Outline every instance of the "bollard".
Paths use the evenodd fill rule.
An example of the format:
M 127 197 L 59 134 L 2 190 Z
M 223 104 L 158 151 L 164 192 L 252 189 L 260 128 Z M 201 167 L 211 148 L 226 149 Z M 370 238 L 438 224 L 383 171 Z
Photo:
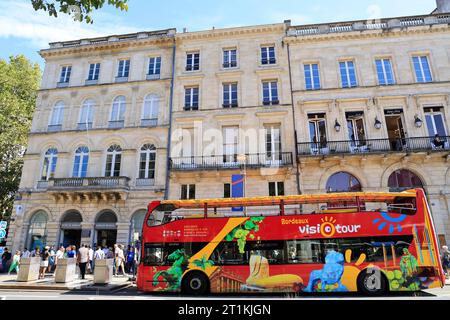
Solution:
M 41 258 L 39 257 L 32 257 L 30 258 L 21 258 L 20 263 L 19 272 L 17 276 L 17 281 L 21 282 L 25 282 L 34 281 L 39 279 L 39 273 Z
M 66 259 L 58 259 L 57 265 L 55 273 L 55 282 L 58 283 L 65 283 L 74 281 L 76 273 L 76 259 L 74 258 L 68 258 Z
M 94 277 L 94 283 L 97 284 L 107 284 L 111 282 L 113 275 L 113 267 L 114 259 L 98 259 L 100 260 L 95 260 Z

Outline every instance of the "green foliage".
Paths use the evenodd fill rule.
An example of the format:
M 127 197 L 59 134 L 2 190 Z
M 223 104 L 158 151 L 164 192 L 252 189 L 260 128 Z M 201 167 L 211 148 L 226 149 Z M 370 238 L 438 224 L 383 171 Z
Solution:
M 102 8 L 105 3 L 114 6 L 118 9 L 127 11 L 128 7 L 127 0 L 31 0 L 33 7 L 36 11 L 41 10 L 48 11 L 49 16 L 58 17 L 58 12 L 68 14 L 72 16 L 75 21 L 84 21 L 87 23 L 93 23 L 93 20 L 90 14 L 95 10 Z
M 22 55 L 14 57 L 10 57 L 9 61 L 0 59 L 0 168 L 0 218 L 4 218 L 10 216 L 13 205 L 14 195 L 18 188 L 20 180 L 23 161 L 22 159 L 25 149 L 27 141 L 27 137 L 31 124 L 33 114 L 36 103 L 36 93 L 39 88 L 39 82 L 41 77 L 41 73 L 38 64 L 33 64 Z
M 225 238 L 226 241 L 232 241 L 236 238 L 240 254 L 241 253 L 245 253 L 245 246 L 247 239 L 247 237 L 253 240 L 254 238 L 254 233 L 259 232 L 259 224 L 263 221 L 265 217 L 252 217 L 241 225 L 233 229 Z
M 198 267 L 200 267 L 203 269 L 201 270 L 206 270 L 207 267 L 212 267 L 214 264 L 215 263 L 211 260 L 206 259 L 205 255 L 204 257 L 203 255 L 202 259 L 197 259 L 193 261 L 193 264 Z

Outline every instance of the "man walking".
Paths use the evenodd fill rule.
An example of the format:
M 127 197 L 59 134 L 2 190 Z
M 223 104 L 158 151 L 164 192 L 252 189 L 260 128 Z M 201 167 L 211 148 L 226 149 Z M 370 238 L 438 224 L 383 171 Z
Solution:
M 2 255 L 2 272 L 4 273 L 8 271 L 7 268 L 8 261 L 11 259 L 11 254 L 6 247 L 4 250 L 4 253 Z
M 94 266 L 93 255 L 94 257 L 94 251 L 89 244 L 88 249 L 89 261 L 89 265 L 90 273 L 93 274 Z
M 29 258 L 31 256 L 31 252 L 26 248 L 24 248 L 24 250 L 22 254 L 21 258 Z
M 86 245 L 82 245 L 80 249 L 79 248 L 78 261 L 79 267 L 80 269 L 81 279 L 85 280 L 86 268 L 87 264 L 89 261 L 89 250 Z

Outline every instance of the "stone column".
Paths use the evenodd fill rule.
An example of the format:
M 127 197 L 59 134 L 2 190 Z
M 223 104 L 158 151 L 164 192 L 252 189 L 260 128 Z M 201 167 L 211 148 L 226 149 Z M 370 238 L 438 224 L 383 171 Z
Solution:
M 103 176 L 104 164 L 103 157 L 102 159 L 103 152 L 100 150 L 96 151 L 98 150 L 92 151 L 90 150 L 89 158 L 90 156 L 88 167 L 88 176 L 91 177 L 99 177 Z
M 50 246 L 54 245 L 53 246 L 57 247 L 59 244 L 59 238 L 56 238 L 59 236 L 60 224 L 59 222 L 47 222 L 46 241 L 46 245 Z
M 81 225 L 82 228 L 81 241 L 82 244 L 90 244 L 92 247 L 94 244 L 93 242 L 94 238 L 94 234 L 95 230 L 94 229 L 95 225 L 94 223 L 86 222 L 82 222 Z M 89 233 L 86 231 L 90 231 Z
M 157 151 L 156 155 L 155 172 L 155 185 L 158 186 L 163 186 L 165 185 L 165 181 L 167 168 L 167 149 L 165 148 L 158 148 Z
M 130 228 L 131 222 L 124 222 L 122 223 L 117 223 L 117 243 L 119 244 L 128 245 L 128 244 L 130 237 Z

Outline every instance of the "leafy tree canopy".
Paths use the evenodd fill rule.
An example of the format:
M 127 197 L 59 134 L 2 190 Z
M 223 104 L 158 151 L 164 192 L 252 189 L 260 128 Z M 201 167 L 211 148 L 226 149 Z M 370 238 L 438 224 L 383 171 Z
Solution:
M 35 63 L 31 63 L 24 55 L 12 57 L 7 61 L 0 59 L 0 218 L 8 217 L 11 213 L 13 207 L 14 195 L 19 186 L 23 161 L 22 157 L 25 151 L 28 135 L 36 102 L 36 93 L 39 88 L 41 73 L 39 66 Z
M 58 12 L 59 12 L 71 15 L 75 21 L 84 21 L 87 23 L 93 23 L 93 20 L 91 16 L 92 11 L 97 9 L 102 8 L 105 3 L 114 6 L 118 9 L 127 11 L 128 7 L 127 0 L 30 0 L 35 10 L 42 10 L 47 11 L 50 16 L 58 17 Z

